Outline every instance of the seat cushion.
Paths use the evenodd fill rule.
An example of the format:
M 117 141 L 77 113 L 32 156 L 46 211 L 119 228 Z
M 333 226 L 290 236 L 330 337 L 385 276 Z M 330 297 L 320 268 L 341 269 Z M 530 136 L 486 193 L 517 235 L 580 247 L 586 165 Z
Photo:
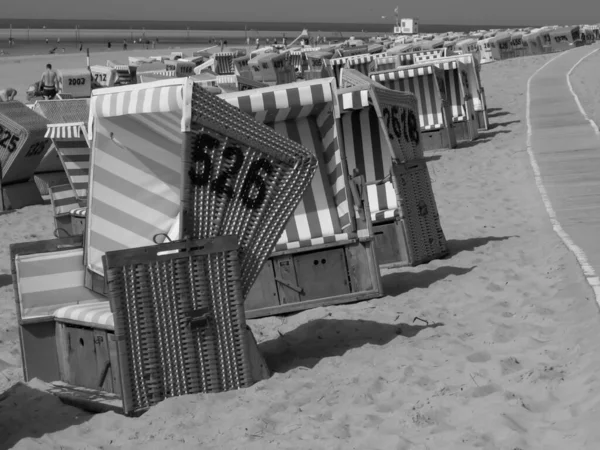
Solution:
M 393 209 L 388 209 L 381 211 L 371 212 L 371 220 L 373 224 L 377 224 L 379 222 L 387 222 L 392 219 L 399 215 L 399 211 L 398 207 Z
M 110 308 L 110 303 L 107 301 L 98 301 L 83 304 L 73 305 L 62 307 L 54 312 L 55 321 L 95 328 L 110 330 L 114 330 L 114 323 L 113 314 Z

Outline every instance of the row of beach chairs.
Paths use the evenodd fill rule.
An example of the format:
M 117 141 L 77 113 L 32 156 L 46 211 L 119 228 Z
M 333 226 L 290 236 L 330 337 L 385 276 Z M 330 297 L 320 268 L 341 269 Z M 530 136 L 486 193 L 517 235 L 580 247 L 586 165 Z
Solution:
M 424 139 L 419 96 L 405 90 L 409 84 L 379 82 L 376 77 L 345 66 L 338 77 L 320 78 L 293 83 L 235 90 L 237 79 L 227 79 L 231 92 L 213 93 L 202 79 L 172 77 L 156 81 L 94 90 L 90 99 L 54 101 L 52 106 L 38 102 L 32 109 L 16 102 L 0 106 L 0 124 L 14 122 L 33 137 L 13 151 L 18 157 L 31 153 L 26 167 L 1 190 L 26 194 L 35 185 L 36 167 L 53 150 L 63 169 L 66 183 L 48 185 L 58 239 L 12 245 L 11 256 L 26 381 L 35 377 L 50 383 L 52 393 L 91 410 L 113 409 L 134 415 L 167 397 L 196 392 L 213 392 L 244 387 L 268 376 L 268 370 L 244 321 L 253 318 L 384 296 L 379 265 L 418 265 L 448 254 L 423 150 Z M 14 171 L 9 155 L 0 151 L 3 170 Z M 427 75 L 441 83 L 445 76 L 432 65 Z M 21 194 L 24 204 L 38 201 Z

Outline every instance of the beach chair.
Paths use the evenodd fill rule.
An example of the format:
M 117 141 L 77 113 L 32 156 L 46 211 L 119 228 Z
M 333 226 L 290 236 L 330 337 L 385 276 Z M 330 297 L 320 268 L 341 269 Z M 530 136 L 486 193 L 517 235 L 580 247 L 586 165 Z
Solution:
M 527 47 L 524 44 L 523 33 L 519 32 L 511 34 L 511 48 L 513 53 L 513 57 L 524 57 L 527 51 Z
M 371 73 L 370 77 L 385 87 L 398 91 L 412 92 L 417 97 L 419 108 L 419 118 L 421 130 L 422 149 L 456 148 L 456 137 L 454 131 L 454 126 L 448 102 L 443 71 L 431 65 L 422 65 L 420 66 L 404 66 L 396 69 Z
M 136 74 L 138 66 L 136 65 L 128 65 L 116 63 L 110 60 L 107 60 L 107 66 L 112 68 L 117 71 L 117 79 L 115 82 L 115 86 L 119 86 L 132 84 L 136 84 Z
M 269 52 L 257 56 L 249 61 L 249 65 L 252 69 L 252 76 L 254 80 L 270 85 L 291 83 L 296 81 L 296 76 L 295 71 L 289 60 L 289 55 Z
M 37 378 L 49 383 L 49 391 L 68 403 L 93 412 L 114 411 L 136 416 L 166 398 L 184 394 L 216 392 L 246 387 L 269 375 L 251 333 L 245 324 L 240 278 L 239 245 L 235 236 L 225 236 L 207 240 L 181 241 L 157 246 L 109 252 L 103 257 L 111 287 L 108 299 L 84 287 L 82 236 L 11 245 L 11 261 L 25 381 Z
M 228 75 L 235 74 L 235 66 L 233 62 L 234 58 L 237 56 L 236 53 L 230 52 L 219 52 L 214 54 L 214 64 L 213 68 L 214 72 L 218 75 Z
M 294 69 L 297 77 L 303 78 L 303 75 L 306 69 L 308 69 L 308 64 L 306 56 L 306 52 L 301 51 L 297 50 L 295 51 L 290 51 L 289 53 L 290 63 Z
M 250 67 L 248 66 L 248 62 L 250 59 L 249 55 L 243 55 L 245 56 L 240 56 L 233 59 L 233 63 L 236 75 L 243 77 L 247 79 L 252 79 L 252 73 Z
M 374 60 L 375 61 L 388 55 L 384 53 L 377 54 L 365 54 L 331 59 L 329 62 L 332 68 L 339 86 L 340 80 L 340 75 L 342 68 L 354 69 L 366 75 L 368 75 L 372 68 Z
M 192 62 L 178 59 L 179 60 L 169 60 L 165 61 L 165 70 L 169 71 L 173 71 L 176 77 L 186 77 L 194 75 L 194 71 L 193 71 L 196 66 L 196 64 Z
M 251 318 L 297 311 L 328 305 L 347 303 L 382 296 L 382 287 L 375 253 L 366 188 L 350 179 L 347 172 L 339 128 L 339 111 L 334 78 L 327 78 L 221 95 L 224 99 L 280 133 L 312 150 L 319 162 L 319 168 L 310 186 L 278 241 L 245 303 L 247 317 Z
M 480 66 L 475 58 L 469 53 L 464 55 L 456 55 L 436 60 L 436 64 L 442 64 L 447 62 L 458 61 L 462 64 L 461 73 L 462 77 L 465 82 L 467 92 L 469 92 L 472 99 L 479 130 L 487 130 L 489 127 L 489 122 L 487 110 L 487 105 L 484 88 L 479 74 L 480 70 Z
M 412 53 L 414 64 L 418 64 L 422 63 L 429 62 L 438 58 L 445 57 L 446 55 L 446 48 L 441 48 L 439 49 L 434 49 L 417 52 Z
M 477 42 L 478 49 L 481 56 L 480 61 L 481 64 L 486 64 L 494 61 L 492 51 L 491 43 L 492 37 L 486 38 Z
M 89 115 L 89 98 L 83 99 L 59 100 L 40 100 L 35 103 L 32 108 L 33 110 L 47 119 L 50 124 L 57 124 L 79 122 L 87 122 Z M 62 163 L 56 149 L 55 144 L 51 143 L 50 147 L 35 171 L 34 179 L 40 191 L 41 195 L 50 195 L 49 187 L 68 184 L 69 182 Z
M 356 171 L 365 177 L 373 227 L 377 260 L 381 266 L 417 265 L 448 255 L 446 239 L 442 230 L 430 180 L 420 143 L 417 100 L 413 94 L 388 90 L 359 73 L 345 68 L 342 72 L 342 87 L 339 91 L 339 101 L 342 112 L 342 126 L 344 145 L 349 171 Z
M 31 205 L 44 203 L 33 177 L 36 169 L 48 150 L 50 143 L 44 136 L 47 123 L 47 119 L 18 101 L 0 102 L 0 153 L 1 181 L 0 210 L 17 209 Z
M 305 53 L 307 60 L 307 69 L 305 70 L 303 75 L 305 80 L 309 80 L 332 77 L 334 75 L 329 63 L 332 53 L 330 52 L 318 51 L 320 52 L 307 52 Z
M 472 141 L 478 138 L 479 122 L 475 112 L 473 97 L 469 88 L 469 82 L 467 72 L 467 66 L 456 59 L 452 61 L 442 60 L 439 58 L 431 61 L 434 66 L 444 71 L 444 80 L 446 88 L 447 98 L 450 108 L 450 112 L 454 125 L 454 131 L 457 141 Z
M 91 65 L 90 69 L 92 76 L 92 82 L 93 88 L 111 87 L 116 85 L 118 77 L 118 73 L 116 69 L 112 67 L 100 65 Z
M 279 135 L 242 112 L 210 94 L 190 79 L 179 78 L 160 82 L 100 90 L 92 96 L 91 126 L 94 134 L 86 231 L 86 284 L 105 293 L 101 255 L 109 251 L 153 244 L 156 236 L 159 243 L 170 230 L 177 235 L 202 238 L 225 234 L 237 234 L 241 238 L 243 286 L 246 294 L 276 242 L 316 168 L 316 159 L 305 148 Z M 210 142 L 205 154 L 193 149 L 204 142 Z M 230 140 L 232 148 L 223 154 L 222 145 Z M 135 96 L 138 101 L 122 103 L 125 97 Z M 211 157 L 210 165 L 204 167 L 202 162 Z M 228 214 L 229 208 L 237 208 L 237 212 Z M 180 211 L 185 217 L 178 222 Z
M 89 98 L 92 90 L 92 75 L 87 68 L 82 68 L 80 69 L 61 69 L 57 71 L 58 85 L 58 95 L 59 99 L 74 98 Z

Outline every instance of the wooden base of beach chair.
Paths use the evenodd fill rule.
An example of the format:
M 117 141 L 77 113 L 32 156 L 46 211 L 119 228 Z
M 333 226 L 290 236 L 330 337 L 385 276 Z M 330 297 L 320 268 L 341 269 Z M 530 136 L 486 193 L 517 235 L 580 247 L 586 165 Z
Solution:
M 19 330 L 24 378 L 26 382 L 34 378 L 48 382 L 59 380 L 60 376 L 57 354 L 54 320 L 45 320 L 40 322 L 21 324 Z
M 56 321 L 56 341 L 58 361 L 60 376 L 59 380 L 65 383 L 80 387 L 100 390 L 120 395 L 121 393 L 116 343 L 114 332 L 84 327 Z
M 481 130 L 488 130 L 489 126 L 488 118 L 487 117 L 487 113 L 484 111 L 477 111 L 475 112 L 477 121 L 478 129 Z
M 86 221 L 86 217 L 81 217 L 71 216 L 71 223 L 73 235 L 83 235 L 85 230 Z
M 91 412 L 99 413 L 108 411 L 112 411 L 123 414 L 122 394 L 117 349 L 114 332 L 84 327 L 66 323 L 56 322 L 56 347 L 53 354 L 58 356 L 58 362 L 60 377 L 58 381 L 43 380 L 48 382 L 47 391 L 59 397 L 63 402 Z M 247 342 L 253 380 L 255 382 L 267 379 L 272 375 L 260 351 L 251 330 L 247 328 L 248 337 Z
M 379 297 L 383 295 L 379 280 L 374 241 L 362 241 L 355 240 L 284 251 L 275 253 L 265 264 L 258 278 L 245 300 L 246 315 L 248 319 L 294 312 L 324 306 L 348 303 Z
M 401 267 L 410 265 L 406 239 L 404 225 L 400 217 L 398 217 L 390 222 L 373 224 L 374 242 L 376 256 L 380 267 L 384 267 L 388 268 L 395 267 Z
M 457 122 L 454 123 L 454 131 L 457 142 L 466 141 L 472 141 L 477 139 L 478 135 L 477 131 L 478 129 L 478 125 L 475 120 L 471 122 L 467 121 Z
M 66 174 L 63 169 L 61 171 L 41 173 L 35 173 L 34 178 L 35 183 L 38 188 L 41 195 L 49 195 L 49 189 L 54 186 L 63 185 L 70 183 Z
M 28 181 L 1 186 L 2 193 L 1 198 L 0 210 L 19 209 L 28 206 L 39 204 L 43 204 L 43 199 L 34 180 L 32 179 Z
M 75 235 L 72 224 L 72 219 L 70 214 L 62 214 L 54 216 L 55 230 L 59 230 L 58 232 L 60 237 L 69 236 L 73 236 Z
M 444 148 L 450 149 L 456 147 L 456 140 L 454 132 L 454 127 L 450 128 L 447 128 L 435 130 L 421 130 L 421 137 L 422 147 L 424 151 L 429 150 L 443 149 Z

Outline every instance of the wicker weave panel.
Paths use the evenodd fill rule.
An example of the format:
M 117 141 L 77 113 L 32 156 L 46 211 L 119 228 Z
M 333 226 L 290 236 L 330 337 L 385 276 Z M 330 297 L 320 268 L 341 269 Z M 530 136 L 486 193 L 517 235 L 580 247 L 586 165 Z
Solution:
M 428 262 L 433 259 L 442 258 L 448 254 L 447 242 L 442 229 L 427 167 L 425 161 L 414 161 L 407 163 L 394 164 L 392 168 L 392 179 L 398 198 L 398 204 L 401 205 L 402 216 L 405 226 L 409 250 L 410 264 L 416 265 Z
M 169 397 L 204 392 L 218 392 L 250 386 L 253 382 L 250 370 L 236 236 L 223 236 L 210 240 L 179 242 L 130 250 L 107 252 L 104 258 L 113 311 L 123 390 L 123 402 L 125 414 L 143 410 Z
M 183 236 L 195 238 L 205 238 L 228 234 L 239 235 L 243 295 L 249 291 L 267 257 L 272 251 L 286 224 L 310 183 L 317 167 L 317 160 L 308 149 L 277 133 L 271 128 L 256 121 L 250 116 L 198 86 L 194 86 L 192 105 L 192 133 L 188 133 L 184 151 L 184 188 L 182 193 L 183 227 Z M 198 182 L 197 174 L 204 174 L 206 167 L 204 157 L 209 159 L 212 170 L 205 183 Z M 232 174 L 225 185 L 215 189 L 215 180 L 228 171 Z M 225 155 L 226 148 L 238 149 L 229 154 Z

